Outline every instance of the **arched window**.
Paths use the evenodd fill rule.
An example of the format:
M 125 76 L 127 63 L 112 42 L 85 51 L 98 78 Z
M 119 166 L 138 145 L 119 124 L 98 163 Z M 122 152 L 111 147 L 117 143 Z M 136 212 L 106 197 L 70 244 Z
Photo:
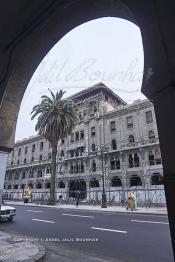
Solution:
M 133 168 L 134 164 L 133 163 L 133 159 L 132 154 L 129 154 L 128 160 L 129 168 Z
M 134 155 L 134 163 L 135 167 L 139 167 L 139 165 L 140 167 L 139 158 L 136 152 Z
M 111 183 L 111 187 L 121 187 L 122 186 L 121 179 L 118 177 L 116 176 L 112 178 Z
M 164 176 L 160 175 L 160 173 L 154 173 L 151 177 L 151 185 L 163 185 L 163 177 Z
M 117 148 L 116 140 L 114 138 L 111 143 L 111 146 L 112 150 L 116 150 Z
M 111 170 L 115 170 L 116 166 L 115 160 L 113 156 L 110 161 L 110 168 Z
M 90 180 L 90 182 L 89 187 L 92 188 L 99 187 L 99 181 L 98 180 L 94 178 L 95 179 Z
M 58 185 L 58 188 L 65 188 L 65 183 L 62 181 L 60 181 Z
M 142 182 L 140 177 L 136 175 L 132 175 L 130 178 L 130 184 L 131 188 L 133 186 L 142 186 Z
M 135 136 L 131 135 L 129 137 L 129 143 L 134 143 L 135 142 L 134 137 Z
M 94 159 L 93 158 L 92 165 L 92 171 L 95 172 L 96 170 L 96 163 Z
M 149 161 L 150 165 L 155 165 L 155 161 L 153 151 L 151 149 L 149 152 Z
M 149 131 L 148 136 L 149 140 L 154 141 L 155 137 L 154 131 Z

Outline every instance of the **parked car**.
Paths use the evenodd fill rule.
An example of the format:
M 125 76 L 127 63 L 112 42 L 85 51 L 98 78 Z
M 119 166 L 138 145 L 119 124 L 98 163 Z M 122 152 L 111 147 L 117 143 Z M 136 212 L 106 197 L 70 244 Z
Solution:
M 1 206 L 0 215 L 0 220 L 3 220 L 12 221 L 14 217 L 16 214 L 16 208 L 10 206 L 4 205 Z

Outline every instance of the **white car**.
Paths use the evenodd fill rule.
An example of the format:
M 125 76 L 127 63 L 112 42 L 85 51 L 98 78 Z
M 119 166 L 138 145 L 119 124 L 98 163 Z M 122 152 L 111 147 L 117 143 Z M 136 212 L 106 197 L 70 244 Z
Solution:
M 9 206 L 3 205 L 1 206 L 0 215 L 0 220 L 5 220 L 12 221 L 13 219 L 16 214 L 16 208 Z

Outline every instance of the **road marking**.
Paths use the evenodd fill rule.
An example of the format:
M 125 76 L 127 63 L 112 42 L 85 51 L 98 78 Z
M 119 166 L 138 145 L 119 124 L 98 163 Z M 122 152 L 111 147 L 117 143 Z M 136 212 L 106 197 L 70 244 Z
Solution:
M 112 229 L 102 228 L 95 227 L 91 227 L 92 229 L 104 231 L 114 232 L 126 234 L 128 232 L 126 231 L 116 230 Z
M 42 213 L 44 211 L 31 210 L 25 210 L 28 212 L 38 213 Z
M 167 224 L 167 225 L 170 223 L 164 222 L 148 221 L 138 220 L 131 220 L 131 222 L 136 222 L 143 223 L 147 223 L 160 224 Z
M 71 216 L 80 217 L 91 218 L 95 218 L 92 216 L 87 216 L 81 215 L 67 214 L 66 215 L 65 213 L 61 215 L 66 216 Z
M 54 221 L 50 221 L 37 219 L 33 219 L 31 220 L 40 222 L 51 223 L 56 223 Z

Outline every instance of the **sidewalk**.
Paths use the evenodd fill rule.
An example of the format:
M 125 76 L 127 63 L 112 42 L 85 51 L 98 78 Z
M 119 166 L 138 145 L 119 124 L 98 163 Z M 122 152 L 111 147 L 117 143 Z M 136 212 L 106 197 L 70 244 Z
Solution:
M 17 237 L 17 236 L 6 233 L 2 231 L 0 231 L 0 261 L 3 262 L 17 262 L 21 261 L 28 262 L 40 261 L 45 255 L 45 249 L 38 243 L 33 242 L 31 238 L 30 237 L 30 241 L 24 240 L 24 238 Z
M 84 205 L 80 204 L 77 208 L 75 205 L 71 204 L 56 204 L 55 206 L 45 205 L 30 203 L 24 203 L 21 201 L 5 201 L 6 204 L 11 205 L 15 204 L 13 205 L 31 206 L 38 207 L 38 206 L 50 208 L 69 209 L 92 211 L 107 212 L 126 213 L 144 214 L 163 215 L 167 215 L 167 208 L 165 207 L 147 207 L 149 208 L 143 207 L 139 207 L 135 210 L 134 211 L 126 210 L 126 208 L 121 206 L 117 206 L 111 207 L 113 206 L 109 206 L 106 208 L 100 208 L 102 207 L 98 205 L 94 206 L 88 205 Z

